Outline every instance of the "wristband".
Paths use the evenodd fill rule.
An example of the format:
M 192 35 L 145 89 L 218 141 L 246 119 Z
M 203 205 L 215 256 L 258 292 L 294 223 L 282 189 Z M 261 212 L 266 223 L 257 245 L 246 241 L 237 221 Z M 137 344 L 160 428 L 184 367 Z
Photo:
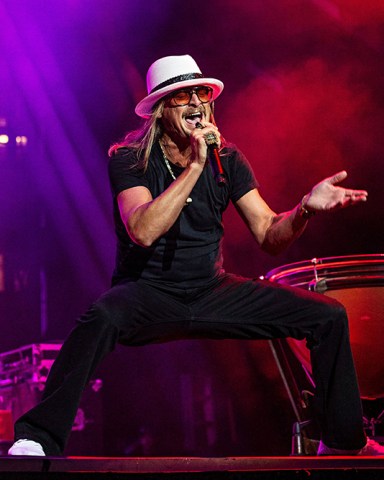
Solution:
M 304 196 L 301 201 L 300 203 L 299 210 L 298 212 L 300 217 L 306 220 L 307 220 L 314 216 L 315 215 L 315 211 L 309 211 L 304 205 L 306 196 Z

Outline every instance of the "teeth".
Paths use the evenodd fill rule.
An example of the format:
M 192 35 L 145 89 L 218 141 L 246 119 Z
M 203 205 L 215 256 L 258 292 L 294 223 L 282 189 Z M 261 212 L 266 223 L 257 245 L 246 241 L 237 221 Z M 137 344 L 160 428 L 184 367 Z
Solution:
M 202 120 L 202 113 L 200 112 L 195 112 L 185 115 L 185 117 L 186 123 L 195 127 L 196 123 Z
M 185 116 L 188 118 L 198 118 L 196 117 L 200 118 L 201 117 L 201 113 L 193 113 Z

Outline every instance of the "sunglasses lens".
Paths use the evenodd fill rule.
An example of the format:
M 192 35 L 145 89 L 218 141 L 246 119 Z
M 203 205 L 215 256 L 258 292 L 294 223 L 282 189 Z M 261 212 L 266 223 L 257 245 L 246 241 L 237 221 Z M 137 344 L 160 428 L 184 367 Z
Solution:
M 189 103 L 190 99 L 190 95 L 189 91 L 181 90 L 180 90 L 173 95 L 173 99 L 174 99 L 176 104 L 179 105 L 185 105 Z
M 201 102 L 205 103 L 210 101 L 211 100 L 213 91 L 212 90 L 210 87 L 203 87 L 205 86 L 196 88 L 196 92 Z

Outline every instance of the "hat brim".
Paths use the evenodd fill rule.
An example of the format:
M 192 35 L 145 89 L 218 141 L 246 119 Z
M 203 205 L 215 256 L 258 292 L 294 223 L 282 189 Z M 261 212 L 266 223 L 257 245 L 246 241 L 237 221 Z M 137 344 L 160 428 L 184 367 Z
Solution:
M 135 109 L 135 113 L 139 116 L 144 118 L 148 118 L 151 116 L 154 105 L 163 97 L 172 92 L 187 87 L 198 86 L 202 85 L 211 87 L 213 90 L 212 102 L 220 95 L 225 85 L 219 80 L 211 78 L 198 78 L 184 81 L 172 84 L 158 90 L 148 95 L 138 103 Z

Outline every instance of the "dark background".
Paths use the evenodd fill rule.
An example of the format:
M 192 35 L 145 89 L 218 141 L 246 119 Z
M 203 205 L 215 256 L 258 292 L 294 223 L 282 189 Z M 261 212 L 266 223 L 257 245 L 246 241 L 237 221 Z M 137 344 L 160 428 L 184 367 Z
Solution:
M 383 98 L 384 6 L 382 0 L 239 0 L 184 1 L 176 0 L 1 0 L 0 5 L 0 133 L 9 135 L 9 143 L 0 146 L 0 348 L 2 352 L 34 342 L 61 341 L 88 304 L 108 287 L 114 259 L 114 241 L 109 187 L 106 174 L 107 148 L 128 130 L 140 125 L 133 108 L 145 94 L 145 76 L 148 66 L 160 56 L 190 53 L 206 75 L 222 79 L 226 88 L 216 104 L 216 119 L 222 134 L 245 152 L 261 185 L 261 194 L 276 212 L 292 208 L 316 182 L 345 168 L 350 173 L 344 185 L 369 190 L 369 202 L 340 212 L 315 217 L 302 237 L 285 253 L 273 258 L 260 251 L 232 207 L 226 214 L 225 263 L 227 270 L 254 278 L 288 263 L 320 258 L 383 252 Z M 138 454 L 269 455 L 289 453 L 293 414 L 267 342 L 185 342 L 134 349 L 119 349 L 102 365 L 104 453 L 110 455 Z M 27 136 L 27 145 L 16 145 L 16 136 Z

